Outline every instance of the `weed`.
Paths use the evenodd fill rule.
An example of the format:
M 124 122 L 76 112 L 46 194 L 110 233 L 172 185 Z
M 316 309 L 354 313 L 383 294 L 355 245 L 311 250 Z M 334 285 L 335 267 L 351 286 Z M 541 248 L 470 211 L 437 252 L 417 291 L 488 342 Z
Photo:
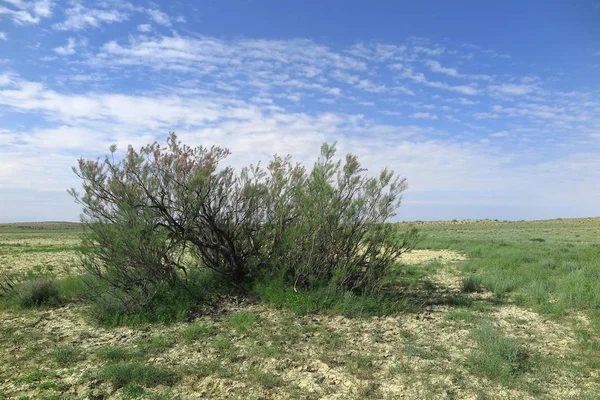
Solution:
M 206 377 L 212 375 L 216 375 L 221 378 L 229 378 L 232 374 L 231 370 L 227 367 L 223 366 L 219 361 L 214 360 L 212 361 L 200 361 L 192 371 L 195 375 L 201 378 Z
M 25 308 L 36 307 L 47 305 L 56 305 L 60 304 L 61 300 L 58 287 L 55 281 L 44 277 L 37 277 L 30 280 L 25 281 L 19 284 L 16 288 L 16 296 L 20 305 Z
M 128 361 L 139 358 L 143 357 L 144 352 L 138 349 L 134 349 L 126 347 L 109 346 L 111 347 L 106 347 L 99 350 L 98 354 L 101 359 L 111 362 Z
M 129 384 L 136 384 L 148 387 L 160 385 L 172 386 L 178 380 L 178 376 L 168 368 L 130 362 L 120 362 L 113 364 L 109 364 L 103 367 L 97 376 L 101 379 L 110 382 L 116 388 L 122 388 Z
M 63 368 L 71 366 L 81 360 L 83 355 L 82 353 L 82 349 L 78 347 L 66 346 L 64 347 L 60 347 L 56 349 L 52 352 L 51 356 L 58 366 Z
M 461 288 L 462 292 L 469 293 L 477 292 L 481 290 L 482 283 L 480 277 L 476 275 L 471 275 L 466 276 L 462 281 L 461 284 Z
M 282 385 L 283 381 L 281 377 L 271 372 L 267 371 L 263 371 L 253 368 L 248 371 L 247 375 L 248 379 L 259 384 L 266 389 L 272 389 Z
M 56 382 L 52 381 L 44 381 L 46 382 L 41 382 L 38 386 L 39 389 L 45 390 L 49 390 L 58 389 L 59 387 L 59 386 Z
M 474 373 L 480 373 L 493 380 L 498 380 L 503 383 L 507 383 L 522 375 L 533 371 L 539 362 L 539 354 L 524 347 L 515 339 L 503 337 L 492 324 L 486 323 L 473 330 L 472 335 L 478 346 L 477 350 L 469 356 L 468 363 Z
M 183 336 L 186 341 L 191 342 L 200 340 L 205 339 L 211 336 L 215 335 L 218 330 L 215 326 L 202 322 L 197 322 L 192 325 L 188 326 L 183 332 Z
M 239 311 L 228 316 L 225 321 L 225 326 L 230 326 L 239 333 L 243 334 L 248 333 L 250 329 L 257 320 L 258 319 L 258 315 L 254 313 L 242 311 Z
M 121 390 L 121 391 L 124 397 L 130 399 L 137 398 L 141 397 L 144 393 L 144 388 L 135 383 L 127 383 Z

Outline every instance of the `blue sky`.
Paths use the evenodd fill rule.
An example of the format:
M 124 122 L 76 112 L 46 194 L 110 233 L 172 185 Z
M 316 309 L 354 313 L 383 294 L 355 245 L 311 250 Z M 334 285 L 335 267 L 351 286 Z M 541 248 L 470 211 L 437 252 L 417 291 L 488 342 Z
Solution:
M 187 144 L 224 145 L 234 152 L 228 162 L 237 167 L 269 158 L 272 154 L 291 154 L 299 161 L 312 163 L 322 141 L 337 141 L 340 153 L 355 152 L 371 173 L 387 166 L 408 179 L 409 187 L 397 218 L 404 220 L 426 220 L 476 218 L 529 219 L 600 216 L 600 1 L 368 1 L 171 1 L 167 2 L 0 0 L 0 221 L 77 220 L 80 211 L 65 190 L 79 185 L 70 168 L 79 156 L 93 158 L 104 155 L 113 142 L 121 149 L 163 139 L 173 130 Z

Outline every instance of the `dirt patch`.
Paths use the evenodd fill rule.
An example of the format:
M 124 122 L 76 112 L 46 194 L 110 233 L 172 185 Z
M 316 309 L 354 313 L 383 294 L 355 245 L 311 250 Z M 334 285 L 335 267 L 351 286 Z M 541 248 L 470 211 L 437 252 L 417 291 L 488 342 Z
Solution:
M 433 261 L 437 261 L 443 264 L 446 264 L 466 260 L 465 256 L 452 250 L 412 250 L 412 251 L 402 254 L 400 258 L 400 261 L 407 264 L 419 264 Z
M 58 277 L 64 277 L 78 272 L 76 269 L 78 261 L 78 254 L 73 251 L 64 251 L 66 252 L 13 253 L 0 255 L 0 274 L 3 273 L 11 274 L 15 273 L 20 274 L 29 272 L 38 273 L 49 273 Z

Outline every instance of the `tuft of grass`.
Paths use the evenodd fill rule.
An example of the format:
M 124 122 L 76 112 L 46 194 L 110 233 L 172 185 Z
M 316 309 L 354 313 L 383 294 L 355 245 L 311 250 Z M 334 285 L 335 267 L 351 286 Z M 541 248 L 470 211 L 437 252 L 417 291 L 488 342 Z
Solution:
M 56 348 L 51 354 L 51 357 L 58 366 L 64 368 L 69 367 L 75 364 L 83 359 L 83 353 L 81 348 L 77 347 L 67 346 Z
M 463 279 L 461 283 L 461 291 L 465 293 L 471 293 L 478 292 L 481 290 L 482 284 L 481 278 L 479 276 L 471 274 L 463 278 Z
M 98 378 L 111 383 L 116 388 L 122 388 L 130 384 L 135 384 L 147 387 L 152 387 L 160 385 L 171 386 L 175 384 L 178 379 L 177 374 L 168 368 L 131 362 L 118 362 L 120 363 L 109 364 L 103 367 L 99 373 Z
M 130 348 L 126 347 L 112 346 L 101 348 L 98 352 L 99 357 L 103 360 L 111 362 L 130 361 L 134 359 L 142 358 L 144 356 L 144 352 L 137 349 Z
M 257 282 L 253 288 L 253 293 L 259 300 L 276 308 L 287 309 L 301 315 L 319 313 L 340 314 L 349 318 L 367 316 L 379 316 L 388 315 L 408 310 L 411 306 L 410 300 L 398 292 L 375 295 L 357 294 L 350 292 L 341 293 L 331 288 L 316 288 L 308 290 L 300 289 L 296 290 L 280 282 L 275 280 L 266 282 Z
M 155 336 L 147 338 L 142 338 L 138 339 L 135 343 L 139 352 L 143 354 L 149 355 L 162 353 L 173 346 L 176 342 L 175 338 L 168 336 Z
M 375 371 L 375 366 L 373 361 L 373 357 L 369 355 L 365 355 L 358 353 L 354 353 L 349 356 L 349 362 L 347 365 L 348 371 L 357 377 L 357 378 L 366 380 L 372 378 Z
M 268 389 L 272 389 L 281 386 L 283 383 L 283 379 L 279 376 L 271 372 L 267 371 L 263 371 L 258 369 L 252 368 L 247 372 L 247 376 L 250 381 L 260 384 L 263 388 Z
M 243 311 L 239 311 L 228 316 L 225 320 L 225 325 L 230 326 L 236 331 L 241 334 L 244 334 L 249 332 L 251 328 L 258 319 L 258 315 L 254 313 Z
M 17 382 L 21 383 L 25 383 L 29 384 L 40 381 L 44 378 L 52 377 L 54 375 L 48 371 L 44 370 L 39 370 L 37 371 L 31 372 L 31 373 L 16 379 Z
M 194 374 L 200 378 L 203 378 L 208 376 L 215 375 L 221 378 L 229 378 L 232 374 L 231 370 L 227 367 L 223 366 L 220 361 L 215 360 L 210 361 L 202 361 L 197 364 L 190 372 Z
M 121 392 L 125 398 L 129 399 L 138 398 L 145 394 L 143 393 L 145 392 L 144 388 L 139 385 L 135 383 L 128 383 L 128 384 L 124 386 L 121 390 Z
M 477 348 L 468 358 L 467 362 L 473 373 L 482 374 L 492 380 L 497 380 L 504 384 L 509 383 L 523 375 L 532 372 L 538 367 L 540 359 L 539 354 L 521 345 L 516 339 L 503 337 L 493 325 L 489 323 L 485 323 L 473 330 L 472 335 L 477 344 Z
M 475 322 L 480 319 L 477 314 L 475 314 L 472 310 L 463 308 L 451 309 L 445 316 L 445 319 L 449 321 L 461 321 L 467 323 L 471 323 Z
M 216 327 L 207 323 L 201 322 L 197 322 L 184 329 L 183 336 L 186 341 L 191 342 L 201 340 L 215 335 L 219 331 Z

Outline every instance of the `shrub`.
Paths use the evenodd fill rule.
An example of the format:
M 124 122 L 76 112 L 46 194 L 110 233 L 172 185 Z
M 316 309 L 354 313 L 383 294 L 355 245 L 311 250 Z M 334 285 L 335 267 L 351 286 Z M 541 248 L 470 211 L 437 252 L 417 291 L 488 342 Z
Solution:
M 24 281 L 18 284 L 13 285 L 10 290 L 6 290 L 9 296 L 14 298 L 18 301 L 19 305 L 25 308 L 36 307 L 47 305 L 57 305 L 62 301 L 59 293 L 59 289 L 55 281 L 45 277 L 37 277 L 32 279 Z
M 468 293 L 472 293 L 477 292 L 481 290 L 482 282 L 480 277 L 476 275 L 469 275 L 465 277 L 464 277 L 461 283 L 461 288 L 462 292 Z
M 74 171 L 83 181 L 84 195 L 70 190 L 76 201 L 83 206 L 83 221 L 87 229 L 84 237 L 83 264 L 86 271 L 104 280 L 111 289 L 107 294 L 114 298 L 123 293 L 136 295 L 122 296 L 121 302 L 132 308 L 146 309 L 164 285 L 184 288 L 190 296 L 202 298 L 202 288 L 190 289 L 188 275 L 194 267 L 203 266 L 224 276 L 237 287 L 244 288 L 257 280 L 278 277 L 294 288 L 330 287 L 339 292 L 375 293 L 380 289 L 398 256 L 414 246 L 419 237 L 414 228 L 401 235 L 388 221 L 400 204 L 401 194 L 407 187 L 406 182 L 385 169 L 375 177 L 368 176 L 354 155 L 348 154 L 344 163 L 335 160 L 335 145 L 322 145 L 320 157 L 310 172 L 299 164 L 292 164 L 290 157 L 274 157 L 266 168 L 250 165 L 236 174 L 232 167 L 221 168 L 218 164 L 229 155 L 229 151 L 218 147 L 191 147 L 181 144 L 172 133 L 165 148 L 155 142 L 136 151 L 130 146 L 124 159 L 115 161 L 116 146 L 111 146 L 111 153 L 103 162 L 80 160 Z

